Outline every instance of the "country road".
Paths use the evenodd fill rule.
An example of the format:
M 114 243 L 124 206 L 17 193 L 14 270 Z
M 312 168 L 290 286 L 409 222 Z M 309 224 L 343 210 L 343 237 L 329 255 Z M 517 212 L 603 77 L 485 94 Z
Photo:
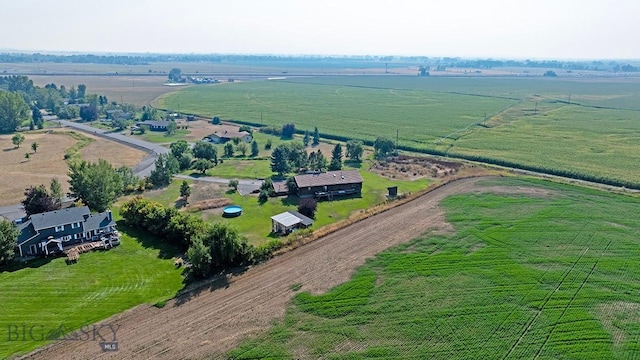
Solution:
M 59 341 L 28 354 L 25 358 L 34 359 L 94 359 L 103 358 L 140 359 L 178 359 L 212 357 L 217 358 L 236 345 L 246 336 L 268 328 L 274 319 L 282 317 L 287 304 L 295 293 L 291 289 L 292 284 L 302 284 L 302 291 L 319 293 L 348 280 L 354 269 L 371 257 L 387 248 L 410 240 L 430 229 L 436 231 L 452 231 L 438 205 L 446 196 L 475 190 L 477 178 L 468 178 L 452 182 L 407 203 L 371 217 L 247 270 L 243 273 L 221 279 L 216 283 L 170 300 L 164 308 L 142 305 L 101 322 L 119 328 L 117 334 L 118 352 L 103 352 L 97 341 Z
M 119 132 L 107 131 L 107 130 L 95 128 L 88 125 L 65 120 L 57 120 L 64 126 L 112 140 L 147 152 L 149 155 L 143 159 L 140 163 L 133 167 L 134 172 L 137 176 L 142 177 L 148 176 L 154 168 L 155 158 L 160 154 L 170 153 L 168 148 L 142 140 L 129 137 Z

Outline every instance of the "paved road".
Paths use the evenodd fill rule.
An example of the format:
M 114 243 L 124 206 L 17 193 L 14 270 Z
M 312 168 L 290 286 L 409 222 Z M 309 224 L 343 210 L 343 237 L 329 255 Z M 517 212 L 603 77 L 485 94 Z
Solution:
M 19 205 L 12 205 L 1 207 L 0 208 L 0 217 L 4 217 L 9 220 L 13 220 L 24 217 L 26 214 L 22 205 L 18 204 Z
M 263 182 L 262 180 L 242 179 L 238 179 L 238 192 L 242 195 L 246 195 L 260 189 Z M 222 178 L 203 176 L 182 175 L 178 174 L 179 175 L 173 175 L 177 178 L 186 179 L 197 181 L 209 182 L 223 184 L 228 184 L 230 179 L 226 178 Z

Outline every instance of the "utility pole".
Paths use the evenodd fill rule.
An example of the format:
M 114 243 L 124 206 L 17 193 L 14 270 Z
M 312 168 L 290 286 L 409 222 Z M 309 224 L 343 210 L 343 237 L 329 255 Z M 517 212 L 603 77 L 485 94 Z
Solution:
M 534 115 L 537 115 L 537 102 L 535 102 L 534 113 Z
M 398 153 L 398 149 L 399 135 L 399 129 L 397 129 L 396 138 L 396 143 L 395 154 L 397 157 Z

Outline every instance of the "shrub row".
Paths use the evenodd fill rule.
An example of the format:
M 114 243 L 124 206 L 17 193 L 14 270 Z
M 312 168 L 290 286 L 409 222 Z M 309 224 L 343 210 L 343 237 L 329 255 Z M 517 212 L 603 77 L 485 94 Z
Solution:
M 142 230 L 180 247 L 187 252 L 188 259 L 191 264 L 191 274 L 195 277 L 206 277 L 213 273 L 230 267 L 246 265 L 270 257 L 273 250 L 269 247 L 257 249 L 248 243 L 245 238 L 241 236 L 237 230 L 226 224 L 208 224 L 198 217 L 180 212 L 173 208 L 167 207 L 157 202 L 140 197 L 136 197 L 123 204 L 120 212 L 126 224 L 132 227 Z

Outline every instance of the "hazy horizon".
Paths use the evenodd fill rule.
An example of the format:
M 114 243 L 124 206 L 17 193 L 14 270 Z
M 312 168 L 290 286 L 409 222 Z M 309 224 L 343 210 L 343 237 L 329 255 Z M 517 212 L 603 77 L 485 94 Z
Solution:
M 178 4 L 145 0 L 113 0 L 106 5 L 88 7 L 86 3 L 72 0 L 45 2 L 37 0 L 24 0 L 6 5 L 0 32 L 6 35 L 0 45 L 0 51 L 58 53 L 159 54 L 218 54 L 308 56 L 409 56 L 514 59 L 552 59 L 563 60 L 640 59 L 640 48 L 635 37 L 640 31 L 637 15 L 640 11 L 640 2 L 629 0 L 600 1 L 544 0 L 531 4 L 502 0 L 487 0 L 483 2 L 461 0 L 454 5 L 408 0 L 389 2 L 355 0 L 346 2 L 331 0 L 316 4 L 287 0 L 243 1 L 235 3 L 223 3 L 219 1 L 185 0 Z

